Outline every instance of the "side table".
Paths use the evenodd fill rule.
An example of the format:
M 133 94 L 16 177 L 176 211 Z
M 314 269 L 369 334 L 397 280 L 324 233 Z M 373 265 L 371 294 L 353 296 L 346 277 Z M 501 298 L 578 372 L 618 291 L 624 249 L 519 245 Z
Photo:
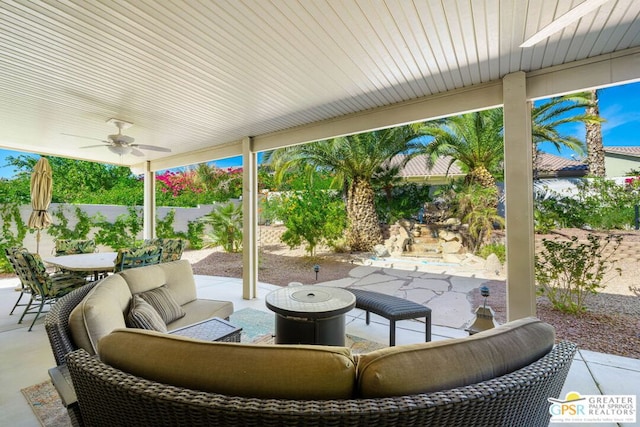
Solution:
M 203 321 L 184 327 L 173 330 L 169 332 L 170 334 L 209 341 L 226 342 L 240 342 L 242 328 L 237 327 L 225 320 L 218 318 L 214 318 Z

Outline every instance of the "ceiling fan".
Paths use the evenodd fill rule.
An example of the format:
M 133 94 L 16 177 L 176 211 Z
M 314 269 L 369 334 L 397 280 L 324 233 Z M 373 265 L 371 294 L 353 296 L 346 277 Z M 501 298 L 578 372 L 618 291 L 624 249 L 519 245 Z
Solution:
M 171 150 L 167 148 L 157 146 L 141 144 L 134 144 L 135 139 L 133 137 L 123 134 L 122 130 L 128 128 L 134 124 L 123 120 L 111 118 L 107 122 L 116 126 L 118 130 L 118 134 L 112 134 L 107 136 L 107 140 L 76 135 L 64 134 L 65 135 L 89 139 L 95 139 L 104 143 L 102 144 L 79 147 L 82 148 L 107 147 L 112 152 L 121 156 L 124 155 L 131 154 L 140 157 L 145 155 L 140 149 L 164 152 L 171 152 Z

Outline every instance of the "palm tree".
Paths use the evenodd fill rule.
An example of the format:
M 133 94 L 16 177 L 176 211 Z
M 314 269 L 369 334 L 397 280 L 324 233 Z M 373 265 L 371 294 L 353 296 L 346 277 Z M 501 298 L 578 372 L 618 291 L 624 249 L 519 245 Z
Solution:
M 584 142 L 572 136 L 561 133 L 559 129 L 560 125 L 571 123 L 580 123 L 589 124 L 598 123 L 602 121 L 598 115 L 590 112 L 589 108 L 593 106 L 593 101 L 589 92 L 581 92 L 552 98 L 546 102 L 533 107 L 532 112 L 532 124 L 533 158 L 534 172 L 537 171 L 538 147 L 541 142 L 550 142 L 559 152 L 563 146 L 570 149 L 579 156 L 583 156 L 585 152 Z M 583 110 L 582 114 L 575 112 Z
M 348 222 L 346 235 L 347 243 L 353 251 L 368 251 L 383 240 L 376 211 L 372 180 L 383 164 L 396 155 L 410 152 L 419 146 L 413 141 L 418 135 L 410 125 L 365 133 L 347 136 L 275 150 L 267 156 L 267 161 L 271 161 L 276 173 L 276 180 L 280 179 L 286 171 L 298 167 L 314 170 L 323 169 L 334 174 L 334 182 L 342 189 L 345 198 Z M 405 162 L 410 159 L 407 155 Z
M 605 164 L 605 159 L 602 136 L 602 128 L 601 121 L 599 121 L 586 123 L 586 136 L 587 162 L 590 175 L 596 177 L 605 177 L 606 173 Z M 598 90 L 590 90 L 591 106 L 587 107 L 586 113 L 600 118 L 598 102 Z
M 486 187 L 495 185 L 495 177 L 500 177 L 503 172 L 504 149 L 503 136 L 503 108 L 495 108 L 456 116 L 425 123 L 419 128 L 421 132 L 434 137 L 433 141 L 424 146 L 423 150 L 428 156 L 432 165 L 438 157 L 447 155 L 452 158 L 451 164 L 457 161 L 468 174 L 466 178 L 467 183 L 478 183 Z M 536 170 L 538 147 L 542 142 L 550 142 L 558 151 L 565 146 L 580 155 L 584 155 L 584 143 L 575 137 L 561 133 L 560 125 L 571 123 L 599 123 L 602 119 L 589 112 L 575 113 L 576 109 L 583 109 L 593 105 L 590 95 L 587 91 L 553 98 L 532 108 L 532 131 L 534 170 Z
M 503 111 L 501 107 L 495 109 L 479 111 L 425 123 L 417 129 L 425 135 L 434 136 L 433 140 L 424 146 L 422 150 L 427 156 L 428 162 L 427 167 L 432 167 L 438 158 L 447 156 L 451 158 L 449 166 L 458 161 L 463 171 L 468 173 L 465 179 L 467 183 L 477 183 L 485 187 L 495 187 L 495 181 L 494 177 L 502 174 L 502 166 L 504 154 L 502 131 L 503 127 Z

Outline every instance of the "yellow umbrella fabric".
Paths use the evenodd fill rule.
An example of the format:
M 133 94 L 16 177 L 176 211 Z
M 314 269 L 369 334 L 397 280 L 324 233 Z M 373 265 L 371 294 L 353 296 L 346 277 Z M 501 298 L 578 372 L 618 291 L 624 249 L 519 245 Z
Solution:
M 28 221 L 28 227 L 37 229 L 36 243 L 37 245 L 36 252 L 39 253 L 40 231 L 52 224 L 52 219 L 48 212 L 52 196 L 52 170 L 47 159 L 42 156 L 37 163 L 32 173 L 31 180 L 31 204 L 33 210 Z

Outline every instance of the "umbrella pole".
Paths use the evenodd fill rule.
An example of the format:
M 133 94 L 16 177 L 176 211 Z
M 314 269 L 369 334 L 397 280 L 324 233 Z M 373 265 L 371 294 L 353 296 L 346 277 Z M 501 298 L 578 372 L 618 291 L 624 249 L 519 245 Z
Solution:
M 40 230 L 38 227 L 36 237 L 36 253 L 39 254 L 39 245 L 41 236 L 40 235 Z

